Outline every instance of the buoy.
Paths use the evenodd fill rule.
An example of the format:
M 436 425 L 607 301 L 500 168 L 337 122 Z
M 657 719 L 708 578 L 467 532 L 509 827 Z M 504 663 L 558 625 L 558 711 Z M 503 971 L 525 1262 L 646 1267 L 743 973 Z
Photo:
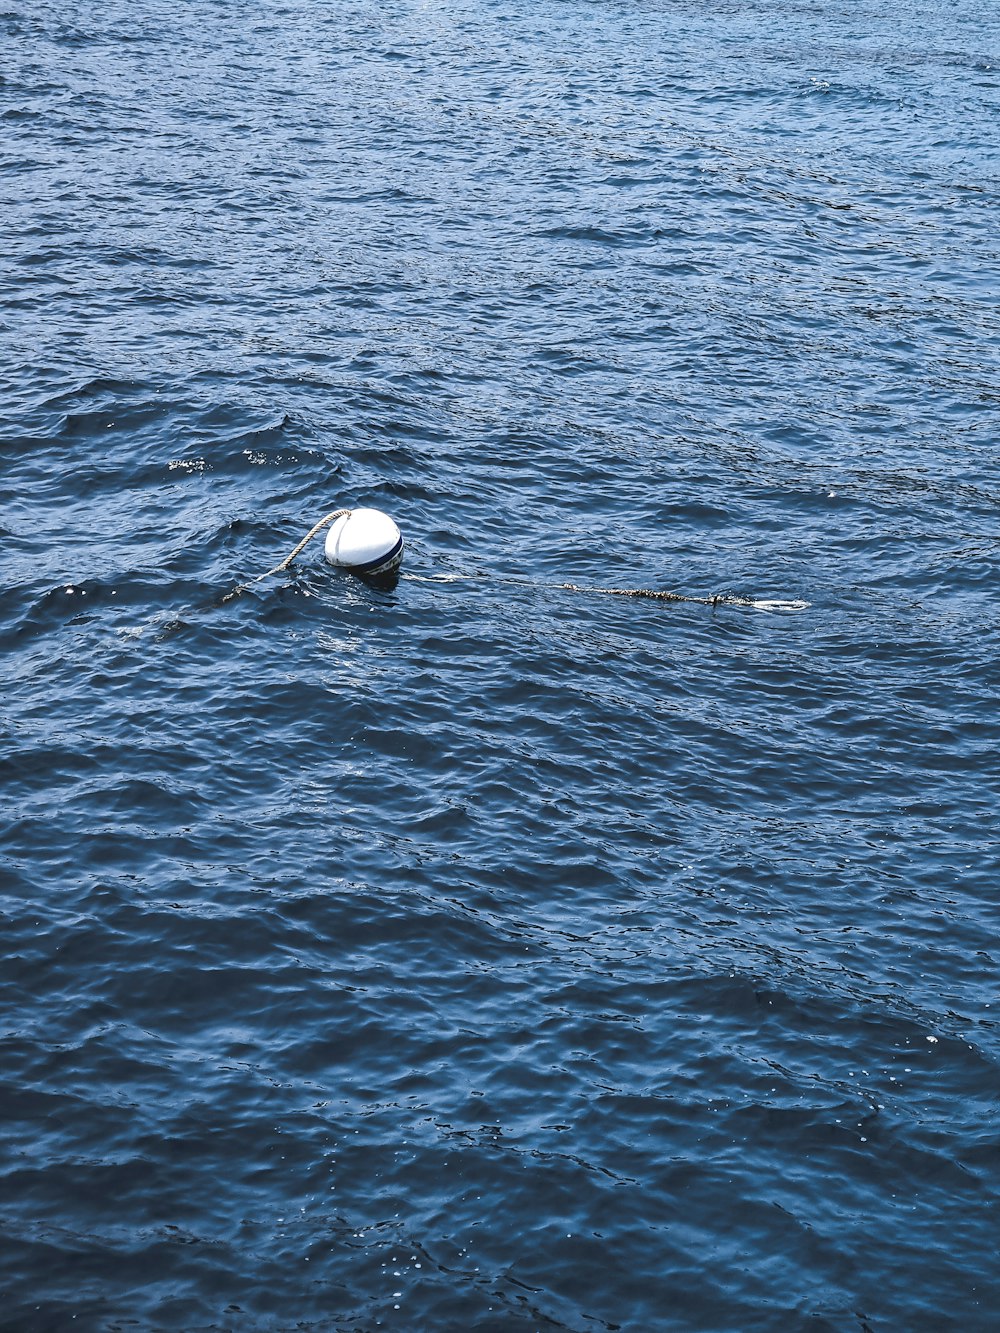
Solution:
M 403 538 L 395 521 L 383 512 L 372 508 L 336 509 L 318 521 L 289 554 L 275 567 L 247 583 L 238 585 L 221 600 L 228 602 L 259 582 L 287 570 L 309 542 L 326 527 L 325 558 L 330 564 L 390 588 L 395 586 L 403 556 Z M 694 596 L 656 589 L 589 587 L 564 582 L 547 586 L 573 592 L 702 604 L 714 607 L 721 605 L 744 606 L 767 611 L 801 610 L 811 604 L 800 600 L 756 599 L 725 593 L 708 596 Z M 411 575 L 403 576 L 422 582 L 447 582 L 479 576 L 450 575 L 432 576 Z M 520 580 L 500 580 L 521 585 Z
M 338 517 L 329 528 L 325 541 L 324 553 L 327 561 L 332 565 L 369 578 L 383 578 L 394 573 L 400 566 L 403 556 L 403 541 L 399 528 L 387 514 L 373 508 L 356 508 Z

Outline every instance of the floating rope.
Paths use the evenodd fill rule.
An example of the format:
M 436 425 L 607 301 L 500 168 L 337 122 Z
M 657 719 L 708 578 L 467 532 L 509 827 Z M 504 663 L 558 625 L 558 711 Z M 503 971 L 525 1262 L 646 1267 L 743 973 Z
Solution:
M 767 611 L 807 609 L 811 603 L 802 600 L 768 599 L 759 599 L 724 593 L 701 597 L 660 590 L 585 587 L 573 584 L 560 584 L 558 588 L 592 594 L 598 594 L 667 601 L 693 603 L 712 606 L 726 605 L 745 606 Z
M 350 509 L 341 508 L 331 512 L 313 526 L 306 535 L 280 563 L 270 570 L 254 579 L 237 586 L 222 599 L 223 604 L 237 597 L 255 584 L 286 570 L 314 536 L 338 518 L 350 514 Z
M 789 611 L 806 609 L 811 605 L 808 601 L 793 599 L 759 599 L 724 593 L 707 596 L 687 595 L 665 590 L 612 588 L 579 585 L 571 583 L 536 585 L 524 580 L 505 578 L 493 580 L 521 587 L 541 586 L 556 590 L 574 591 L 582 594 L 616 596 L 672 602 L 697 604 L 715 607 L 722 605 L 744 606 L 763 611 Z M 477 580 L 489 577 L 483 574 L 471 575 L 440 575 L 430 576 L 411 574 L 403 574 L 402 579 L 409 581 L 446 583 Z
M 677 602 L 695 603 L 714 607 L 721 604 L 751 606 L 756 604 L 753 599 L 727 594 L 721 594 L 705 597 L 681 594 L 669 591 L 646 589 L 596 588 L 567 583 L 554 585 L 561 589 L 584 593 Z

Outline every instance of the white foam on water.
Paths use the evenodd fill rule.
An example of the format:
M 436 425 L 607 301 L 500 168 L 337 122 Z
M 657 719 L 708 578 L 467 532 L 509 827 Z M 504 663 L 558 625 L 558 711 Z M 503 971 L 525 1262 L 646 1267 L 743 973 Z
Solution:
M 781 611 L 797 611 L 809 608 L 812 604 L 807 601 L 800 600 L 766 599 L 758 600 L 754 599 L 750 604 L 753 609 L 770 612 Z

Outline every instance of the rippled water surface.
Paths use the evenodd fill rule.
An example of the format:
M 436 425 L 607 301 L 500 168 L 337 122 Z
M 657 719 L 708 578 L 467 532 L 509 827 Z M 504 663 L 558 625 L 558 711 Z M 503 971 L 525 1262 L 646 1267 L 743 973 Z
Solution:
M 4 1329 L 461 1330 L 989 1330 L 999 1307 L 1000 569 L 1000 18 L 986 0 L 727 0 L 443 0 L 439 3 L 10 2 L 0 15 L 0 531 L 2 550 L 0 1323 Z M 287 572 L 223 603 L 233 584 L 271 568 L 326 510 L 365 503 L 391 512 L 408 541 L 403 579 L 378 589 L 324 565 L 318 541 Z M 605 597 L 564 583 L 808 601 L 799 611 Z

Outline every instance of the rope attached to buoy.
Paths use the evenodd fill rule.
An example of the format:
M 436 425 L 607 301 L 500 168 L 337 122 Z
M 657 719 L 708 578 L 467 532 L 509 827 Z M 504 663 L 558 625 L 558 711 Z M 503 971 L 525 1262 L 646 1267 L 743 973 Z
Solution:
M 224 604 L 240 595 L 253 585 L 286 570 L 314 536 L 338 518 L 350 514 L 350 509 L 341 508 L 331 512 L 313 526 L 306 535 L 280 563 L 265 573 L 243 584 L 238 585 L 222 599 Z
M 649 589 L 599 588 L 567 583 L 556 585 L 558 588 L 582 593 L 700 604 L 714 607 L 720 605 L 735 605 L 752 606 L 757 604 L 755 600 L 730 594 L 720 594 L 704 597 L 681 594 L 669 591 Z
M 589 595 L 617 596 L 668 602 L 696 604 L 714 607 L 729 605 L 742 606 L 765 611 L 790 611 L 807 609 L 811 603 L 798 599 L 759 599 L 724 593 L 707 596 L 688 595 L 665 590 L 637 588 L 632 589 L 589 586 L 570 583 L 536 585 L 523 580 L 507 578 L 493 580 L 520 587 L 544 587 L 552 590 L 571 591 Z M 405 574 L 401 578 L 408 581 L 448 583 L 484 579 L 487 575 L 441 575 L 433 576 Z
M 560 584 L 559 588 L 586 593 L 699 604 L 714 607 L 722 605 L 744 606 L 769 611 L 806 609 L 810 606 L 809 602 L 797 599 L 759 599 L 724 593 L 701 597 L 660 590 L 586 587 L 573 584 Z

